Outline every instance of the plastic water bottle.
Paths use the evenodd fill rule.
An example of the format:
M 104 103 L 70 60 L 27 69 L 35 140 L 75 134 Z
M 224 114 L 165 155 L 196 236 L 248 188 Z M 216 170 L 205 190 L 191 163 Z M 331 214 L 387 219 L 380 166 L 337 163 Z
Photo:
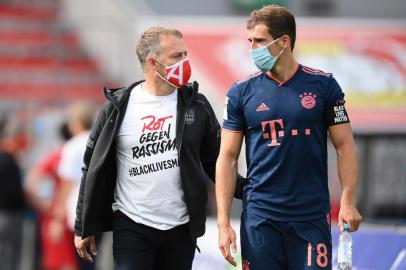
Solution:
M 352 268 L 352 235 L 351 235 L 349 226 L 346 222 L 344 225 L 344 230 L 340 233 L 339 237 L 338 256 L 338 263 L 337 265 L 339 270 L 351 270 Z

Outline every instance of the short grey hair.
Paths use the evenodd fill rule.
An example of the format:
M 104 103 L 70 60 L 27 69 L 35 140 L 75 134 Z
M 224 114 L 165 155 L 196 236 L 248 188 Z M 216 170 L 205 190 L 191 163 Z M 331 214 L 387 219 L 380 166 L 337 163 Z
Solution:
M 147 59 L 150 56 L 158 57 L 160 54 L 160 37 L 163 35 L 173 35 L 179 38 L 183 38 L 183 34 L 178 30 L 173 28 L 159 27 L 155 26 L 149 28 L 143 32 L 136 46 L 136 52 L 140 63 L 143 70 L 144 70 Z

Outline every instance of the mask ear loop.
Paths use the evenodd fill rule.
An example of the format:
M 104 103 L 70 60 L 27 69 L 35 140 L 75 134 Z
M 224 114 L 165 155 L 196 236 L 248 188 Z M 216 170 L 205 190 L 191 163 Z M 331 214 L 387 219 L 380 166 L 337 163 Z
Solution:
M 284 47 L 276 57 L 276 58 L 280 58 L 278 57 L 284 52 L 285 48 Z M 268 46 L 277 41 L 281 38 L 282 38 L 282 36 L 278 38 L 277 39 L 272 41 L 270 44 L 266 45 L 267 46 Z
M 279 58 L 279 56 L 283 53 L 285 49 L 283 48 L 281 51 L 276 57 Z
M 158 72 L 156 70 L 155 72 L 158 76 L 161 79 L 168 84 L 175 88 L 177 88 L 177 86 L 176 86 L 170 82 Z M 156 58 L 152 58 L 160 64 L 165 67 L 165 69 L 169 68 L 171 67 L 167 67 L 158 60 Z M 177 64 L 176 62 L 174 65 L 171 66 L 173 66 Z
M 177 88 L 179 88 L 170 82 L 160 74 L 156 71 L 155 72 L 158 76 L 160 78 L 165 82 L 172 86 L 172 87 Z
M 282 36 L 280 37 L 275 40 L 274 40 L 267 44 L 263 46 L 253 49 L 249 49 L 249 53 L 250 52 L 254 50 L 262 48 L 266 48 L 268 47 L 279 40 Z
M 281 51 L 276 57 L 279 58 L 280 55 L 284 52 L 285 48 L 284 47 Z M 275 40 L 273 41 L 276 41 L 282 38 L 284 35 L 282 35 L 282 36 Z
M 153 59 L 162 66 L 166 68 L 166 66 L 160 62 L 160 61 L 155 58 L 151 58 Z M 155 71 L 158 75 L 160 75 L 159 72 Z
M 282 36 L 272 41 L 268 44 L 263 47 L 268 47 L 274 43 L 275 43 L 280 39 L 281 39 Z

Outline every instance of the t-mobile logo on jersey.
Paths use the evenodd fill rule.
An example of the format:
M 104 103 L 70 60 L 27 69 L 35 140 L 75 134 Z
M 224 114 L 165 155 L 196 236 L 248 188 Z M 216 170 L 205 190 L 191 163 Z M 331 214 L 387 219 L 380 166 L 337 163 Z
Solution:
M 281 143 L 278 139 L 285 136 L 284 126 L 283 121 L 283 119 L 277 119 L 275 120 L 265 121 L 261 122 L 263 137 L 265 139 L 271 139 L 271 143 L 268 144 L 269 147 L 279 146 L 282 144 Z M 300 134 L 299 133 L 298 129 L 291 129 L 290 132 L 292 137 L 298 136 Z M 304 135 L 308 136 L 312 134 L 311 133 L 310 129 L 305 129 L 304 131 Z

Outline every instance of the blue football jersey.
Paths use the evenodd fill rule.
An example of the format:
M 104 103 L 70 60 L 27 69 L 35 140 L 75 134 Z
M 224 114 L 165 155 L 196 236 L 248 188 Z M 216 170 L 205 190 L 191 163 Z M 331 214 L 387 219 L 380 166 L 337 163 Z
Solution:
M 272 220 L 281 221 L 304 221 L 316 219 L 326 215 L 330 210 L 327 170 L 327 129 L 331 125 L 349 122 L 344 107 L 344 95 L 340 87 L 331 74 L 299 65 L 297 69 L 290 79 L 282 83 L 270 77 L 265 72 L 258 72 L 232 85 L 227 94 L 223 128 L 233 132 L 243 132 L 245 139 L 248 183 L 244 190 L 244 207 L 255 215 Z

